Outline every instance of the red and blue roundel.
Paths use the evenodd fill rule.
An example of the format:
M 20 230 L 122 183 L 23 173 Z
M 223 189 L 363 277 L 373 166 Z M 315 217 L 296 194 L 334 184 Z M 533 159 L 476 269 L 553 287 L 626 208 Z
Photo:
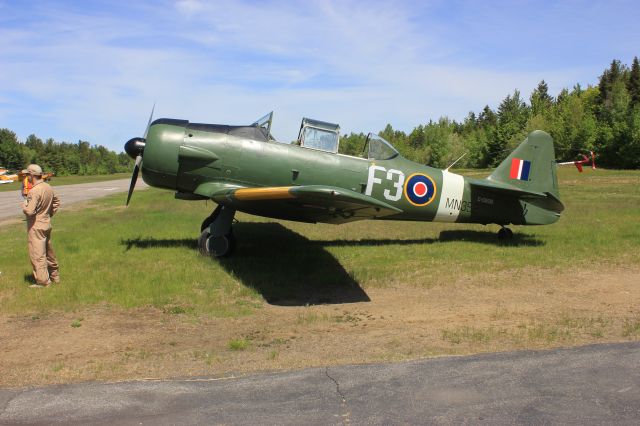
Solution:
M 436 194 L 436 185 L 432 178 L 426 175 L 418 173 L 414 173 L 405 182 L 404 192 L 405 196 L 410 203 L 417 206 L 424 206 L 432 202 Z

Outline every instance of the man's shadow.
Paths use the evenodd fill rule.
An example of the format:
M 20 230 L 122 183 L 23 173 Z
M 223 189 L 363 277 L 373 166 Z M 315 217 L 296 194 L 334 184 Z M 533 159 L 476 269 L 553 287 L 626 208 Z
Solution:
M 35 284 L 37 284 L 37 282 L 34 277 L 33 274 L 24 274 L 23 279 L 24 277 L 24 281 L 30 285 Z

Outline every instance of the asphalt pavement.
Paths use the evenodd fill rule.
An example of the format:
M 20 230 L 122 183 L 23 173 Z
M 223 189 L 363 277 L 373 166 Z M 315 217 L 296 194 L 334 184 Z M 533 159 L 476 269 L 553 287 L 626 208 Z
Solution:
M 390 364 L 339 366 L 226 378 L 197 378 L 178 380 L 157 380 L 111 383 L 86 383 L 38 388 L 0 390 L 0 424 L 193 424 L 326 425 L 343 424 L 356 425 L 423 424 L 596 424 L 637 425 L 640 421 L 640 342 L 632 342 L 543 351 L 528 351 L 430 359 Z
M 102 197 L 115 193 L 128 191 L 130 183 L 130 179 L 119 179 L 101 182 L 54 186 L 54 190 L 60 199 L 62 204 L 61 211 L 67 206 L 79 202 Z M 16 183 L 16 191 L 0 192 L 0 221 L 14 218 L 22 218 L 23 216 L 21 208 L 22 198 L 20 194 L 20 185 Z M 136 184 L 135 191 L 149 188 L 140 178 Z M 123 204 L 125 203 L 126 197 L 123 197 Z

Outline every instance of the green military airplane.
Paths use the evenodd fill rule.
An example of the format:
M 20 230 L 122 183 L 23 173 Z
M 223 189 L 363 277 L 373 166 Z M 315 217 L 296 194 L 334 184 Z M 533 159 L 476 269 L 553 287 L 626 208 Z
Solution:
M 391 144 L 376 134 L 368 134 L 361 157 L 338 154 L 340 126 L 316 120 L 303 119 L 297 142 L 290 144 L 278 143 L 270 134 L 273 112 L 250 125 L 242 126 L 191 123 L 185 120 L 162 118 L 148 123 L 144 138 L 132 138 L 125 145 L 125 151 L 136 160 L 127 200 L 128 206 L 140 169 L 144 181 L 151 186 L 175 190 L 177 200 L 213 200 L 218 207 L 202 222 L 199 249 L 202 254 L 218 257 L 230 255 L 236 245 L 231 225 L 236 211 L 273 218 L 312 223 L 319 222 L 337 224 L 366 219 L 495 224 L 502 226 L 497 235 L 501 239 L 512 239 L 513 233 L 506 225 L 542 225 L 557 222 L 564 207 L 559 198 L 553 139 L 544 131 L 534 131 L 485 179 L 474 179 L 416 163 L 403 158 Z

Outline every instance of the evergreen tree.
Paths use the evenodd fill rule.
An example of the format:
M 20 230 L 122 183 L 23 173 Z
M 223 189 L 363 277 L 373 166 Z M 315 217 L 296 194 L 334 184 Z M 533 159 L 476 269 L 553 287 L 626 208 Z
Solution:
M 621 167 L 637 169 L 640 168 L 640 104 L 636 104 L 631 111 L 629 119 L 629 141 L 625 144 L 621 153 L 623 158 L 623 163 Z
M 479 115 L 478 120 L 478 125 L 483 128 L 492 127 L 497 126 L 497 116 L 493 110 L 486 104 L 482 111 Z
M 25 142 L 25 146 L 28 148 L 32 149 L 35 153 L 41 153 L 44 149 L 44 142 L 34 134 L 30 134 L 27 138 Z
M 581 83 L 576 83 L 578 84 L 574 85 L 573 89 L 571 93 L 572 94 L 576 94 L 574 95 L 580 96 L 583 92 L 583 90 L 580 84 Z
M 553 103 L 553 99 L 548 93 L 548 86 L 543 79 L 538 85 L 536 89 L 532 93 L 530 98 L 531 106 L 531 111 L 532 115 L 544 114 L 549 111 Z
M 469 141 L 464 145 L 470 148 L 470 157 L 471 163 L 476 167 L 486 168 L 490 166 L 496 154 L 493 152 L 496 148 L 494 147 L 497 131 L 497 123 L 498 119 L 496 113 L 486 104 L 482 111 L 479 113 L 477 121 L 478 129 L 474 136 L 475 140 Z
M 628 90 L 631 97 L 630 102 L 630 106 L 633 107 L 636 105 L 640 104 L 640 65 L 638 57 L 634 57 L 631 68 L 629 80 L 628 85 Z
M 460 133 L 464 133 L 467 134 L 473 131 L 477 128 L 478 124 L 478 119 L 473 111 L 470 111 L 462 124 L 461 128 L 460 129 Z
M 414 129 L 408 136 L 408 142 L 409 146 L 415 150 L 425 147 L 425 135 L 424 126 L 420 125 Z
M 501 162 L 507 155 L 509 149 L 514 148 L 524 129 L 529 115 L 529 109 L 521 98 L 519 90 L 515 90 L 513 96 L 509 95 L 502 101 L 498 109 L 497 116 L 498 120 L 496 132 L 494 140 L 489 142 L 488 151 L 490 158 L 490 164 L 495 166 Z
M 600 78 L 599 85 L 600 92 L 598 100 L 599 108 L 599 118 L 601 119 L 608 120 L 612 105 L 615 102 L 614 87 L 622 82 L 624 84 L 625 75 L 628 74 L 626 67 L 621 64 L 619 60 L 613 60 L 608 70 L 605 70 Z

